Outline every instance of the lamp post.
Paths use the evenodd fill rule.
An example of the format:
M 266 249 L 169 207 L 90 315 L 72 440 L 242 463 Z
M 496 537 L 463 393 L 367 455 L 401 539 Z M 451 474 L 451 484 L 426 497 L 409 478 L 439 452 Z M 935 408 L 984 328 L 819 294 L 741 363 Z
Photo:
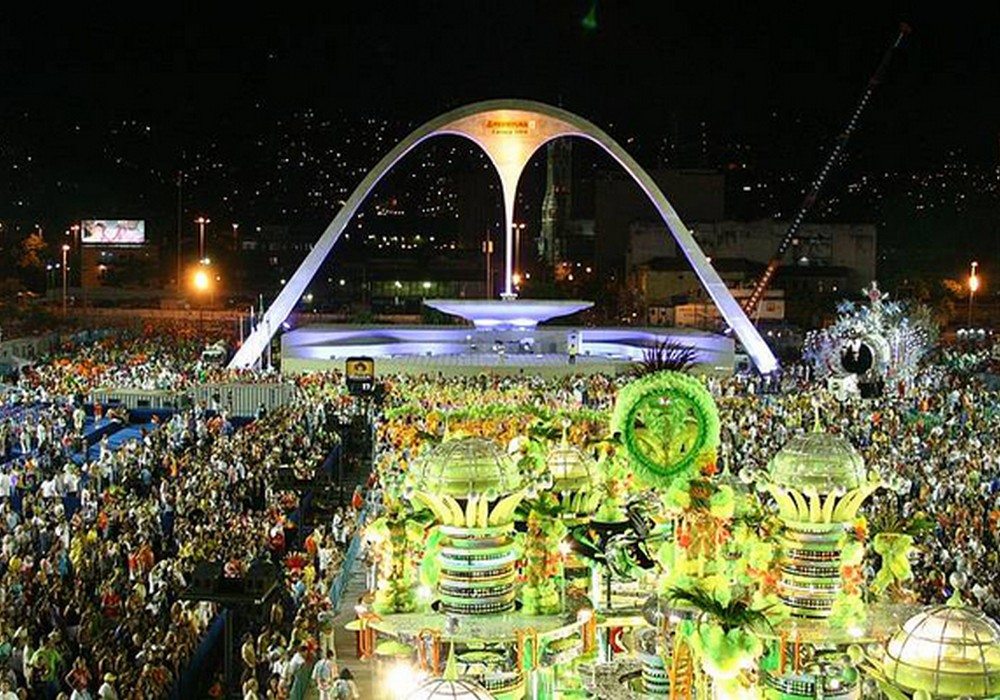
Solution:
M 520 261 L 521 235 L 523 231 L 526 227 L 526 223 L 515 223 L 511 226 L 514 229 L 515 239 L 514 266 L 515 274 L 520 273 L 521 269 Z
M 62 249 L 62 308 L 64 317 L 67 314 L 68 298 L 67 292 L 68 274 L 67 258 L 70 247 L 68 244 L 63 244 Z
M 486 239 L 483 245 L 483 250 L 486 260 L 486 292 L 484 296 L 488 299 L 492 297 L 493 289 L 492 264 L 493 242 L 491 238 L 489 229 L 486 230 Z
M 980 280 L 977 274 L 978 262 L 974 260 L 971 264 L 971 268 L 969 280 L 969 294 L 968 317 L 968 326 L 971 330 L 972 324 L 973 304 L 974 294 L 979 288 L 980 284 Z
M 210 290 L 211 285 L 210 270 L 204 259 L 202 259 L 199 264 L 192 277 L 192 283 L 195 289 L 202 297 L 199 306 L 199 328 L 204 329 L 205 294 Z
M 199 216 L 194 222 L 199 225 L 199 260 L 206 258 L 205 257 L 205 225 L 211 220 L 203 216 Z

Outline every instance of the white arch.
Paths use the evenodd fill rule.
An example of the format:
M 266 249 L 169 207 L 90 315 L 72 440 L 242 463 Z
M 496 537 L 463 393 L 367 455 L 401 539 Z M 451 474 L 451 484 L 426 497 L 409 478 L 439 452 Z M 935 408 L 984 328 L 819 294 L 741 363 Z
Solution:
M 618 162 L 646 193 L 695 271 L 706 290 L 761 372 L 770 372 L 776 368 L 777 362 L 772 352 L 710 264 L 691 234 L 654 181 L 617 142 L 592 123 L 567 111 L 541 103 L 523 100 L 494 100 L 467 105 L 442 115 L 417 128 L 380 160 L 353 192 L 261 319 L 257 329 L 250 334 L 230 362 L 230 368 L 249 367 L 257 363 L 274 333 L 287 318 L 363 201 L 383 176 L 403 157 L 427 138 L 445 133 L 469 138 L 485 150 L 500 176 L 504 199 L 506 244 L 505 248 L 506 292 L 511 293 L 512 248 L 511 243 L 514 198 L 519 177 L 531 156 L 548 141 L 563 136 L 578 136 L 594 142 Z

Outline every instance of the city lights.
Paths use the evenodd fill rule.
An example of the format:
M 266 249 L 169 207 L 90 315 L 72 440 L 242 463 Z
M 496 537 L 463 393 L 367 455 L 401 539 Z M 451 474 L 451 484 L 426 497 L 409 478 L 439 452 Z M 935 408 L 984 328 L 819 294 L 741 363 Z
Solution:
M 202 270 L 197 270 L 193 275 L 192 279 L 193 285 L 198 291 L 206 291 L 210 286 L 210 278 L 206 271 Z

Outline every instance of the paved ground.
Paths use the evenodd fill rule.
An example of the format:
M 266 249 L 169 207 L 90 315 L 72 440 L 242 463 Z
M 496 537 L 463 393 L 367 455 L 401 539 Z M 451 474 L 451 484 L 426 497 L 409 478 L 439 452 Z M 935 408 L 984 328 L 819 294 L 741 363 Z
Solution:
M 344 602 L 340 614 L 335 620 L 336 630 L 336 648 L 339 667 L 348 667 L 354 676 L 363 700 L 386 700 L 375 696 L 371 663 L 360 661 L 357 657 L 357 634 L 344 629 L 344 625 L 356 618 L 354 606 L 365 591 L 365 571 L 363 563 L 359 557 L 343 597 Z

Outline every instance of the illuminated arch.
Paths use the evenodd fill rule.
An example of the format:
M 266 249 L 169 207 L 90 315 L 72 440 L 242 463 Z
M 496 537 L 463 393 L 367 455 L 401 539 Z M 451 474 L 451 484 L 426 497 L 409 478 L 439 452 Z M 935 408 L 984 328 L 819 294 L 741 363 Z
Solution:
M 774 355 L 710 264 L 691 234 L 654 181 L 617 142 L 592 123 L 567 111 L 541 103 L 523 100 L 494 100 L 467 105 L 432 119 L 412 132 L 378 162 L 353 192 L 261 319 L 257 329 L 248 336 L 229 364 L 231 368 L 249 367 L 257 363 L 274 333 L 290 314 L 358 208 L 382 177 L 403 157 L 426 139 L 440 135 L 458 135 L 472 140 L 486 152 L 500 176 L 503 194 L 505 221 L 505 295 L 511 295 L 513 204 L 519 177 L 530 158 L 541 146 L 558 137 L 577 136 L 594 142 L 618 162 L 637 183 L 650 199 L 727 323 L 733 330 L 760 371 L 769 372 L 778 366 Z

